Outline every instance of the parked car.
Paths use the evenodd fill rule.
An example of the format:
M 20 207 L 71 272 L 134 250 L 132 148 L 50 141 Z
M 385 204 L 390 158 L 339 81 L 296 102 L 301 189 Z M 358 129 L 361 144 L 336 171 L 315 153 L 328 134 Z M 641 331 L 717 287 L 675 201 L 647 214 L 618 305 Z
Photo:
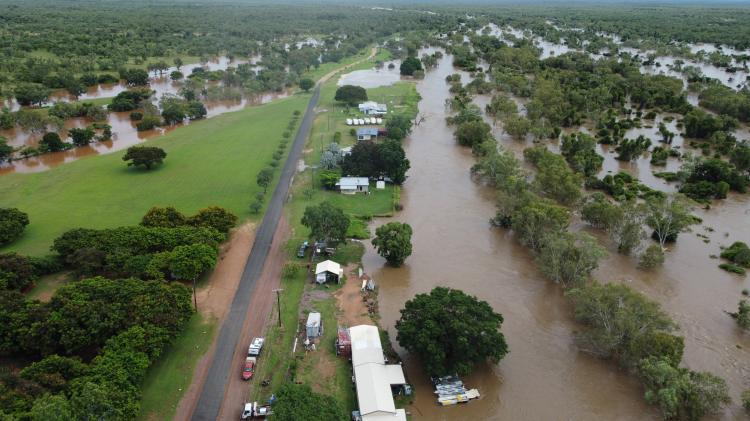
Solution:
M 263 347 L 265 339 L 261 337 L 257 337 L 255 338 L 254 338 L 249 346 L 248 351 L 248 356 L 259 356 Z
M 305 254 L 306 251 L 309 246 L 308 242 L 306 241 L 304 241 L 298 250 L 297 255 L 298 258 L 304 258 Z
M 256 363 L 256 357 L 247 357 L 243 366 L 242 375 L 242 380 L 250 380 L 253 376 Z

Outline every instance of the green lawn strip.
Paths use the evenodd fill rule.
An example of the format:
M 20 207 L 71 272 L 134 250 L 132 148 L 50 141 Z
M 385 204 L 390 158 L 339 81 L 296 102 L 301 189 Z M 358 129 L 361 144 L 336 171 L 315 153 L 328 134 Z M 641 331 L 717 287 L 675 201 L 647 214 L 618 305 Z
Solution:
M 216 332 L 217 323 L 215 319 L 208 320 L 199 314 L 194 314 L 182 332 L 149 369 L 142 385 L 142 391 L 141 410 L 139 420 L 168 420 L 173 418 L 177 406 L 184 393 L 191 383 L 195 366 L 200 358 L 205 354 L 210 347 Z
M 214 205 L 225 207 L 239 216 L 241 220 L 261 217 L 250 213 L 248 206 L 261 189 L 256 183 L 256 173 L 269 164 L 294 110 L 304 110 L 310 95 L 295 95 L 271 103 L 195 122 L 170 132 L 164 136 L 148 140 L 145 144 L 163 148 L 168 154 L 164 164 L 150 171 L 128 168 L 121 159 L 123 152 L 86 158 L 39 173 L 11 174 L 0 177 L 0 207 L 16 207 L 29 214 L 30 222 L 23 236 L 11 245 L 0 248 L 0 252 L 17 251 L 23 254 L 38 255 L 47 253 L 54 239 L 67 230 L 78 227 L 103 228 L 136 224 L 151 206 L 174 206 L 186 214 L 191 214 L 204 207 Z M 270 192 L 274 188 L 280 172 L 277 168 Z M 292 148 L 289 141 L 285 154 Z
M 350 361 L 337 357 L 335 353 L 334 342 L 337 335 L 337 314 L 336 299 L 332 295 L 320 300 L 311 301 L 312 309 L 321 313 L 321 317 L 324 328 L 324 332 L 319 341 L 319 345 L 315 351 L 306 352 L 298 350 L 298 355 L 304 356 L 298 362 L 297 375 L 295 380 L 310 385 L 319 392 L 334 396 L 342 405 L 346 405 L 345 409 L 349 413 L 357 407 L 351 380 L 352 373 Z M 326 364 L 333 364 L 334 372 L 328 376 L 321 376 L 320 367 L 324 358 L 329 360 Z
M 292 362 L 292 349 L 297 326 L 297 320 L 299 305 L 305 286 L 307 276 L 304 270 L 299 270 L 295 277 L 281 279 L 281 316 L 282 324 L 280 328 L 277 322 L 268 327 L 266 334 L 266 344 L 258 361 L 258 366 L 253 379 L 254 384 L 249 397 L 251 401 L 265 402 L 276 389 L 284 382 L 289 366 Z M 297 243 L 290 240 L 288 248 L 290 260 L 295 259 L 292 255 L 292 245 Z M 265 379 L 271 379 L 271 384 L 266 387 L 261 387 L 260 382 Z M 278 308 L 274 302 L 273 313 L 278 312 Z M 297 347 L 303 347 L 302 343 L 298 343 Z

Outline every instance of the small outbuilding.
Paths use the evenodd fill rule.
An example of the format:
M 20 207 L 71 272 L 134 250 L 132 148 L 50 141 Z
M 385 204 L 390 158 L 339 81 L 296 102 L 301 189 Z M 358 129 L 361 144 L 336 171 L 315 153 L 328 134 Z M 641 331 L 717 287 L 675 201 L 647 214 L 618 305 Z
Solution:
M 315 277 L 316 283 L 321 284 L 325 283 L 329 281 L 334 281 L 339 284 L 340 279 L 343 275 L 343 270 L 339 264 L 330 260 L 326 260 L 317 264 L 315 271 L 316 279 Z
M 308 316 L 306 324 L 306 334 L 308 339 L 315 338 L 321 336 L 323 332 L 323 328 L 321 318 L 321 314 L 317 312 L 311 312 Z
M 356 129 L 357 140 L 361 141 L 364 140 L 369 140 L 373 138 L 377 138 L 379 134 L 379 129 L 372 127 L 365 127 Z
M 346 194 L 365 193 L 369 191 L 369 179 L 366 177 L 343 177 L 335 184 L 339 189 L 341 193 Z
M 383 180 L 380 180 L 376 181 L 376 189 L 385 189 L 385 181 Z

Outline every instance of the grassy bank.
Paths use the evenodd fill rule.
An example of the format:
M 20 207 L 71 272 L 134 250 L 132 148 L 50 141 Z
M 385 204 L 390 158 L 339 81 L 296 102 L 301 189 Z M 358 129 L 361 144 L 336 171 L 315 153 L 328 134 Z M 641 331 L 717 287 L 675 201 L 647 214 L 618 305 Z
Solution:
M 189 214 L 209 205 L 223 206 L 243 218 L 255 218 L 247 207 L 260 188 L 254 183 L 257 172 L 269 163 L 293 112 L 305 109 L 309 95 L 296 95 L 289 98 L 196 122 L 144 143 L 163 148 L 168 155 L 163 165 L 150 171 L 128 168 L 121 159 L 121 152 L 86 158 L 39 173 L 6 175 L 0 178 L 0 207 L 16 207 L 28 213 L 31 222 L 20 239 L 0 251 L 14 251 L 35 255 L 47 252 L 53 240 L 67 230 L 78 227 L 101 228 L 135 224 L 151 206 L 173 206 Z
M 177 405 L 185 390 L 189 387 L 197 361 L 202 357 L 211 345 L 216 332 L 217 322 L 213 319 L 208 319 L 199 314 L 194 314 L 188 324 L 175 341 L 149 369 L 142 387 L 141 411 L 139 419 L 144 420 L 168 420 L 173 418 Z

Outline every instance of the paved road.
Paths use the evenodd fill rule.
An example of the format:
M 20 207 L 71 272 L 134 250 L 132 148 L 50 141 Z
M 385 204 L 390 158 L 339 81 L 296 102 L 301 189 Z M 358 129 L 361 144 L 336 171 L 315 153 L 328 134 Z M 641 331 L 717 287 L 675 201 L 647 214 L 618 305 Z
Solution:
M 312 95 L 282 171 L 280 179 L 274 191 L 264 217 L 256 233 L 255 241 L 230 308 L 218 336 L 213 360 L 192 417 L 193 421 L 214 421 L 218 417 L 228 381 L 228 376 L 236 374 L 232 364 L 232 360 L 247 312 L 254 288 L 263 270 L 290 186 L 294 174 L 314 118 L 314 110 L 320 95 L 319 85 Z

